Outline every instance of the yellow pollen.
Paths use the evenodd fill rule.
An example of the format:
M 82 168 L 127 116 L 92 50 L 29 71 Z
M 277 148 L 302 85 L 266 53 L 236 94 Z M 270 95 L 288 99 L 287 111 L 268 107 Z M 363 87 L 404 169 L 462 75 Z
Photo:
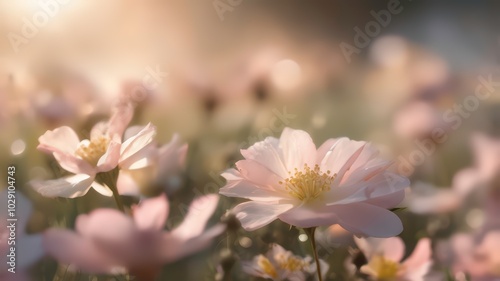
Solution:
M 376 276 L 377 280 L 384 281 L 390 281 L 395 280 L 402 266 L 397 262 L 387 259 L 384 256 L 378 255 L 373 257 L 370 261 L 368 265 L 373 271 Z
M 93 139 L 88 143 L 84 144 L 82 143 L 76 150 L 75 154 L 85 160 L 92 165 L 96 166 L 100 158 L 105 154 L 108 147 L 109 142 L 109 138 L 104 136 L 100 136 Z
M 283 269 L 287 270 L 291 272 L 301 271 L 305 269 L 309 266 L 308 262 L 302 259 L 296 257 L 292 255 L 278 254 L 275 258 L 280 268 Z
M 329 170 L 325 173 L 321 171 L 319 166 L 316 164 L 312 170 L 307 164 L 305 164 L 303 170 L 299 171 L 296 167 L 294 174 L 289 177 L 283 181 L 278 182 L 280 185 L 284 185 L 285 189 L 289 192 L 289 194 L 298 199 L 305 201 L 307 201 L 318 198 L 323 193 L 330 190 L 330 186 L 334 180 L 336 176 L 336 174 L 331 175 L 331 172 Z
M 277 278 L 278 275 L 275 268 L 271 262 L 270 263 L 269 259 L 262 255 L 259 255 L 258 257 L 257 264 L 262 271 L 273 278 Z

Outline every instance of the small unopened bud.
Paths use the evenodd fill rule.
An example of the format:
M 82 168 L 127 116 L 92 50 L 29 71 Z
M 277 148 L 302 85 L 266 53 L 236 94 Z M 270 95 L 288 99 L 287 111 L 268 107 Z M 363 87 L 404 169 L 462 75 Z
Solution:
M 236 262 L 237 261 L 237 257 L 231 250 L 227 249 L 223 249 L 220 253 L 220 264 L 224 272 L 224 273 L 228 273 L 232 268 Z
M 221 221 L 227 225 L 227 230 L 231 232 L 235 232 L 236 231 L 241 227 L 241 223 L 240 222 L 236 217 L 235 215 L 229 212 L 228 212 L 222 217 Z

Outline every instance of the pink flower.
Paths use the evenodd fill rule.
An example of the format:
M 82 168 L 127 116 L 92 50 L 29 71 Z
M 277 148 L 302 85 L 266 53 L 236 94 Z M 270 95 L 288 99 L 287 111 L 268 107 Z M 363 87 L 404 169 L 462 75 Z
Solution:
M 143 149 L 149 151 L 149 155 L 140 162 L 136 162 L 128 167 L 121 167 L 117 184 L 118 192 L 123 195 L 139 196 L 145 188 L 158 187 L 164 191 L 168 192 L 180 187 L 181 181 L 178 174 L 184 168 L 188 145 L 181 143 L 179 135 L 175 134 L 169 143 L 159 147 L 156 142 L 151 142 Z M 125 138 L 127 139 L 141 129 L 136 126 L 128 129 L 125 133 Z
M 264 255 L 255 256 L 252 261 L 242 261 L 243 271 L 250 275 L 263 278 L 270 279 L 277 281 L 285 280 L 296 281 L 306 280 L 306 276 L 311 276 L 316 274 L 316 264 L 312 262 L 312 258 L 308 256 L 304 258 L 295 255 L 291 252 L 286 250 L 278 244 L 273 244 L 270 250 Z M 323 278 L 328 271 L 329 266 L 325 261 L 320 260 Z
M 460 208 L 471 192 L 478 191 L 484 195 L 489 200 L 497 198 L 500 191 L 496 188 L 500 169 L 500 141 L 482 134 L 475 134 L 472 138 L 472 148 L 474 155 L 474 165 L 461 170 L 454 175 L 451 188 L 435 188 L 427 184 L 418 184 L 412 188 L 412 193 L 408 198 L 408 203 L 409 207 L 413 212 L 422 214 L 437 213 L 443 213 L 453 211 Z
M 87 215 L 80 215 L 76 222 L 76 232 L 60 229 L 51 229 L 46 232 L 44 238 L 44 245 L 48 253 L 60 262 L 71 264 L 82 270 L 93 273 L 116 273 L 125 271 L 137 276 L 141 280 L 154 279 L 163 264 L 175 261 L 209 246 L 213 238 L 225 230 L 225 226 L 219 224 L 204 232 L 206 223 L 217 207 L 218 197 L 214 195 L 204 196 L 193 201 L 186 217 L 180 225 L 171 231 L 163 231 L 169 208 L 166 196 L 162 195 L 155 198 L 145 200 L 133 209 L 133 219 L 114 209 L 98 209 Z
M 57 196 L 71 198 L 84 196 L 92 186 L 98 192 L 106 196 L 111 196 L 112 192 L 106 184 L 95 181 L 97 174 L 111 171 L 118 166 L 124 169 L 139 168 L 149 164 L 145 159 L 149 156 L 149 152 L 146 148 L 156 133 L 156 128 L 149 124 L 142 130 L 122 143 L 121 139 L 123 132 L 131 117 L 131 109 L 123 108 L 113 115 L 108 123 L 97 123 L 91 131 L 90 138 L 80 141 L 77 135 L 71 128 L 64 126 L 47 132 L 39 138 L 39 150 L 52 154 L 62 168 L 74 174 L 70 176 L 58 179 L 45 181 L 31 181 L 33 188 L 44 196 L 53 197 Z
M 367 238 L 355 238 L 356 243 L 369 262 L 361 267 L 361 272 L 370 276 L 373 280 L 402 281 L 423 281 L 428 272 L 432 264 L 431 257 L 431 241 L 427 238 L 420 239 L 413 252 L 409 257 L 402 261 L 405 251 L 405 245 L 401 238 L 397 237 L 385 238 L 387 239 Z
M 236 163 L 237 169 L 230 169 L 221 175 L 227 179 L 227 184 L 219 191 L 223 195 L 250 199 L 251 201 L 237 205 L 233 210 L 245 229 L 251 231 L 264 226 L 279 218 L 286 223 L 303 228 L 338 224 L 349 231 L 359 235 L 366 235 L 378 237 L 387 237 L 399 234 L 402 230 L 401 221 L 395 214 L 387 210 L 398 205 L 404 199 L 404 190 L 409 184 L 409 180 L 386 170 L 392 163 L 378 158 L 378 150 L 366 142 L 349 140 L 349 138 L 329 139 L 317 149 L 309 135 L 303 131 L 286 128 L 279 139 L 269 137 L 241 152 L 245 159 Z
M 25 270 L 39 259 L 45 255 L 42 245 L 42 236 L 38 234 L 26 234 L 25 230 L 32 211 L 32 206 L 29 200 L 20 193 L 8 193 L 6 190 L 0 193 L 0 198 L 6 202 L 2 204 L 0 219 L 0 250 L 2 266 L 0 270 L 0 280 L 28 280 L 24 273 Z M 6 216 L 10 213 L 7 202 L 8 199 L 15 200 L 15 213 L 15 217 Z M 11 257 L 11 247 L 15 247 L 14 262 L 10 265 Z M 17 221 L 9 221 L 6 219 L 17 219 Z M 15 231 L 13 237 L 11 230 Z M 8 269 L 13 268 L 14 273 Z
M 438 258 L 445 264 L 451 267 L 452 272 L 457 276 L 466 274 L 470 276 L 470 281 L 494 281 L 500 279 L 500 231 L 491 231 L 486 234 L 483 239 L 479 239 L 473 235 L 464 233 L 454 234 L 449 240 L 438 244 L 439 253 Z

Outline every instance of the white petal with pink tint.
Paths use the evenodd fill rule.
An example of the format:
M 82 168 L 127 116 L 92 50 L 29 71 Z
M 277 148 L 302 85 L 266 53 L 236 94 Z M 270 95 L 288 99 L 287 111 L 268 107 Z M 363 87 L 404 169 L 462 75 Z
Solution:
M 269 203 L 269 204 L 258 202 L 251 201 L 237 205 L 232 211 L 241 222 L 242 226 L 245 230 L 250 231 L 257 229 L 266 225 L 277 219 L 279 215 L 291 209 L 294 206 L 290 204 L 283 204 L 281 205 Z
M 51 197 L 60 197 L 73 198 L 85 195 L 90 188 L 94 180 L 95 177 L 84 174 L 79 174 L 67 177 L 53 180 L 41 181 L 32 181 L 31 184 L 35 190 L 44 196 Z
M 285 128 L 282 133 L 279 144 L 280 149 L 283 151 L 283 158 L 286 168 L 290 171 L 294 170 L 294 168 L 302 168 L 306 164 L 310 167 L 314 166 L 316 158 L 316 148 L 310 136 L 306 132 L 299 130 L 293 130 L 289 128 Z
M 153 229 L 156 230 L 161 230 L 165 224 L 169 211 L 169 205 L 166 196 L 164 194 L 160 195 L 160 196 L 144 200 L 138 205 L 133 207 L 133 215 L 136 226 L 141 230 Z
M 216 195 L 207 195 L 196 199 L 191 203 L 187 214 L 183 222 L 176 228 L 172 231 L 172 235 L 185 238 L 183 239 L 190 239 L 193 237 L 200 235 L 203 231 L 209 219 L 215 210 L 219 201 L 219 197 Z
M 67 126 L 63 126 L 55 129 L 51 131 L 47 131 L 44 135 L 40 136 L 38 140 L 39 140 L 41 148 L 39 148 L 47 152 L 54 152 L 49 149 L 55 148 L 59 151 L 73 155 L 78 146 L 80 141 L 74 130 Z
M 122 162 L 140 151 L 150 143 L 152 142 L 153 138 L 156 134 L 156 128 L 150 123 L 142 129 L 139 133 L 126 140 L 122 145 L 120 155 L 120 161 Z

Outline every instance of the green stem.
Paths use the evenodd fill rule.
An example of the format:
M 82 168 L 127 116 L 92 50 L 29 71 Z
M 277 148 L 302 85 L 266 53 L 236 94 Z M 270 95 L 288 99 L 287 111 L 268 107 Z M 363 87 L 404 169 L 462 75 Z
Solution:
M 97 174 L 96 179 L 102 183 L 106 184 L 111 190 L 113 194 L 113 197 L 116 203 L 118 208 L 121 212 L 125 213 L 125 209 L 118 192 L 116 184 L 117 182 L 119 172 L 118 168 L 116 168 L 112 170 L 111 171 Z
M 304 230 L 310 239 L 316 265 L 318 278 L 319 281 L 323 281 L 322 279 L 321 272 L 321 268 L 317 251 L 316 247 L 315 234 L 316 227 L 312 227 L 310 228 L 304 228 Z

